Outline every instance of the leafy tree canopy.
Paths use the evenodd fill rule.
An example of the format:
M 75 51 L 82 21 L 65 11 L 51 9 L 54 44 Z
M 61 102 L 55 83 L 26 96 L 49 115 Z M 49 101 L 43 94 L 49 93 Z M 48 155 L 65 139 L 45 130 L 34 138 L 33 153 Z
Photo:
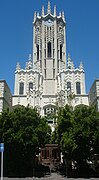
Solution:
M 44 146 L 47 142 L 48 144 L 50 136 L 51 131 L 50 127 L 49 127 L 46 119 L 41 117 L 37 111 L 38 110 L 27 107 L 20 106 L 15 108 L 10 112 L 8 111 L 10 110 L 3 111 L 1 115 L 0 116 L 0 137 L 1 137 L 0 141 L 5 143 L 5 164 L 7 165 L 7 169 L 13 169 L 13 165 L 15 170 L 16 168 L 19 173 L 19 169 L 23 170 L 22 169 L 24 164 L 25 167 L 30 166 L 34 164 L 33 157 L 34 159 L 35 155 L 39 153 L 39 147 Z M 12 166 L 11 164 L 12 162 Z M 20 167 L 21 165 L 21 169 Z
M 60 145 L 62 151 L 67 158 L 70 159 L 75 162 L 78 163 L 78 166 L 87 164 L 87 162 L 93 159 L 95 154 L 97 154 L 99 158 L 99 112 L 96 111 L 95 107 L 91 106 L 87 106 L 83 105 L 77 106 L 74 110 L 70 107 L 67 104 L 64 108 L 60 108 L 57 119 L 57 127 L 55 137 L 57 133 L 58 140 L 57 141 Z

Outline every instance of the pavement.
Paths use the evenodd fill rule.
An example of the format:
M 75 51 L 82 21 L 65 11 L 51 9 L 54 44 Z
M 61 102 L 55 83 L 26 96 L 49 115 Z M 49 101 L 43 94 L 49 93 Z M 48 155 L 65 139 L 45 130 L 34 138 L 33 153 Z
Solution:
M 70 178 L 64 177 L 60 175 L 55 173 L 50 173 L 52 174 L 41 178 L 34 177 L 30 178 L 31 177 L 21 178 L 10 178 L 4 177 L 3 180 L 99 180 L 99 178 Z

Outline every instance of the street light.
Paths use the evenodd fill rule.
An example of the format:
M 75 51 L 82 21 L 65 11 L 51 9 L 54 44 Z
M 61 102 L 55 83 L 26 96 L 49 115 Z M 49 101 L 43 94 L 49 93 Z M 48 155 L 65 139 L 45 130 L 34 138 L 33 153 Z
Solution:
M 4 147 L 4 143 L 0 143 L 0 147 L 1 157 L 1 180 L 3 180 L 3 157 Z

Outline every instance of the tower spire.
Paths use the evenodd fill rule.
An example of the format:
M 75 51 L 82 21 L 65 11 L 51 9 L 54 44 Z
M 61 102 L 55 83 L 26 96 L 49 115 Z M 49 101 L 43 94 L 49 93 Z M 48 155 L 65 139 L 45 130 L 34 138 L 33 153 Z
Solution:
M 49 2 L 48 0 L 48 8 L 47 11 L 49 15 L 51 12 L 50 0 Z
M 62 13 L 62 17 L 65 22 L 64 10 Z
M 36 19 L 36 10 L 34 13 L 34 23 Z
M 56 4 L 54 7 L 54 16 L 56 16 Z
M 42 6 L 42 16 L 44 16 L 44 6 Z

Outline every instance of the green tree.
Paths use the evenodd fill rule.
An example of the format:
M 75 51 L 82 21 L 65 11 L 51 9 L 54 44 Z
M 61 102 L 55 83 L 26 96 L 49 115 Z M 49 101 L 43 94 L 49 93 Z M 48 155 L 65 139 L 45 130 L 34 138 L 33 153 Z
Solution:
M 72 107 L 71 107 L 67 105 L 63 108 L 60 108 L 58 113 L 57 122 L 57 127 L 58 139 L 60 146 L 61 144 L 62 150 L 65 150 L 65 148 L 64 148 L 66 144 L 64 146 L 64 139 L 65 141 L 64 136 L 66 137 L 70 137 L 68 136 L 72 128 L 73 124 L 73 111 Z M 68 151 L 68 148 L 66 148 L 67 150 L 65 151 Z
M 55 136 L 58 137 L 58 142 L 60 145 L 60 146 L 65 158 L 68 160 L 72 160 L 80 171 L 81 173 L 81 170 L 86 168 L 88 169 L 89 162 L 94 160 L 95 154 L 99 157 L 99 112 L 96 111 L 95 107 L 88 106 L 82 105 L 75 107 L 74 111 L 71 107 L 70 108 L 67 104 L 64 108 L 60 108 L 57 119 L 57 127 Z
M 48 143 L 49 139 L 49 138 L 48 134 L 51 132 L 50 128 L 47 123 L 46 119 L 41 117 L 37 111 L 36 109 L 32 109 L 28 107 L 25 107 L 21 106 L 23 107 L 18 107 L 14 109 L 14 110 L 10 112 L 7 110 L 3 112 L 0 116 L 0 133 L 1 141 L 4 142 L 5 146 L 5 171 L 5 175 L 17 176 L 20 175 L 27 175 L 31 173 L 32 173 L 34 164 L 35 155 L 39 153 L 39 147 L 44 146 L 44 144 Z
M 75 141 L 77 145 L 77 147 L 74 152 L 73 157 L 74 159 L 77 163 L 79 169 L 81 169 L 87 166 L 88 166 L 88 161 L 92 161 L 94 157 L 95 154 L 97 154 L 99 158 L 99 114 L 96 110 L 95 107 L 87 106 L 81 105 L 83 106 L 78 106 L 74 111 L 74 127 L 73 134 Z

